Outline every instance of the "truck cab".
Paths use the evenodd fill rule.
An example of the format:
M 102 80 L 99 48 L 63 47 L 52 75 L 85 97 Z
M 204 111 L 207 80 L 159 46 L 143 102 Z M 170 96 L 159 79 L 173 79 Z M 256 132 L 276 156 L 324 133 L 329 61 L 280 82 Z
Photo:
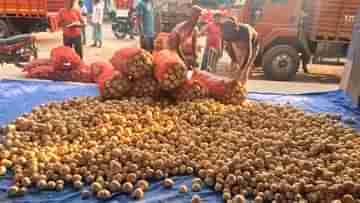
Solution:
M 238 19 L 240 22 L 250 24 L 256 29 L 259 34 L 261 43 L 261 50 L 256 62 L 257 67 L 262 65 L 266 78 L 274 80 L 290 80 L 294 78 L 300 66 L 301 61 L 305 62 L 305 65 L 308 60 L 309 56 L 307 55 L 299 36 L 299 26 L 302 22 L 302 12 L 303 0 L 247 0 L 244 4 L 241 14 Z

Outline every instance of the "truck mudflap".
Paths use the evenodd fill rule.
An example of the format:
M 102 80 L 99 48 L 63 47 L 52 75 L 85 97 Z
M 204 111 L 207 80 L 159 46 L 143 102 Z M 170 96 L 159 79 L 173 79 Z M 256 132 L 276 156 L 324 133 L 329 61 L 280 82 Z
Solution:
M 60 30 L 59 21 L 57 13 L 49 13 L 48 16 L 48 28 L 50 32 L 56 32 Z

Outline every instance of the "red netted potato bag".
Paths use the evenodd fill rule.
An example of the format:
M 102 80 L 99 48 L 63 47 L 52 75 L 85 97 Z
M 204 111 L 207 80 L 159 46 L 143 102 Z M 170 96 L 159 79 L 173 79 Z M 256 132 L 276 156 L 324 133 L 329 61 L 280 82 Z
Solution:
M 176 100 L 176 101 L 180 102 L 187 101 L 192 101 L 200 99 L 203 99 L 209 96 L 208 94 L 208 90 L 206 89 L 205 85 L 202 84 L 201 81 L 196 80 L 196 78 L 192 77 L 191 78 L 186 80 L 186 81 L 180 88 L 176 90 L 174 96 Z
M 162 50 L 170 48 L 169 47 L 168 42 L 170 35 L 170 33 L 169 33 L 162 32 L 157 35 L 155 40 L 154 41 L 154 52 L 158 52 Z
M 115 70 L 111 70 L 112 73 L 108 72 L 104 73 L 98 78 L 97 82 L 100 94 L 103 99 L 121 99 L 125 96 L 127 96 L 131 88 L 131 83 L 128 79 L 128 78 L 124 76 L 121 72 Z
M 65 69 L 74 69 L 78 67 L 82 62 L 80 57 L 77 54 L 73 48 L 62 46 L 62 47 L 58 47 L 51 50 L 51 59 L 53 62 L 55 70 L 56 69 L 62 70 Z
M 66 79 L 69 81 L 78 82 L 88 83 L 91 83 L 95 81 L 93 77 L 92 76 L 91 68 L 87 64 L 81 63 L 77 68 L 70 71 L 70 78 Z
M 90 67 L 91 71 L 91 75 L 94 81 L 98 81 L 102 77 L 104 77 L 104 75 L 112 75 L 113 71 L 114 71 L 114 67 L 110 63 L 106 62 L 101 62 L 100 61 L 92 63 Z
M 27 71 L 26 76 L 28 78 L 36 79 L 40 79 L 53 80 L 54 71 L 54 67 L 50 64 L 42 64 L 44 65 L 39 65 L 35 67 L 30 70 Z
M 52 60 L 47 58 L 38 58 L 40 59 L 35 59 L 33 60 L 29 63 L 25 65 L 22 71 L 24 72 L 28 72 L 32 70 L 32 69 L 38 67 L 36 66 L 46 65 L 50 65 L 52 64 Z
M 210 96 L 220 101 L 225 104 L 241 104 L 246 101 L 247 93 L 246 87 L 242 85 L 239 81 L 225 77 L 216 75 L 205 71 L 194 71 L 192 76 L 193 80 L 200 81 L 205 87 L 208 91 Z
M 183 85 L 186 80 L 187 71 L 187 67 L 175 51 L 171 50 L 163 50 L 155 54 L 154 59 L 154 64 L 155 66 L 154 71 L 154 75 L 156 79 L 159 83 L 161 88 L 166 91 L 168 90 L 172 90 L 178 88 L 182 85 Z
M 139 79 L 145 77 L 151 76 L 153 72 L 153 59 L 152 55 L 148 52 L 140 48 L 124 48 L 115 52 L 113 56 L 110 61 L 114 68 L 122 73 L 131 80 L 135 79 Z

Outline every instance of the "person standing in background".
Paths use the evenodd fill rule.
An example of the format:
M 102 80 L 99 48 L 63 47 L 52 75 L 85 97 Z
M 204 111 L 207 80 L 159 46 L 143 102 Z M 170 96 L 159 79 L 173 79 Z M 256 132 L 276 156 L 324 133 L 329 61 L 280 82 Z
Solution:
M 86 39 L 86 29 L 88 14 L 87 8 L 85 4 L 84 5 L 84 0 L 79 0 L 80 14 L 81 12 L 82 19 L 84 23 L 84 25 L 81 29 L 82 33 L 82 41 L 83 45 L 85 45 L 87 40 Z
M 64 46 L 67 46 L 75 49 L 76 53 L 82 58 L 83 58 L 83 50 L 81 38 L 81 29 L 84 25 L 84 22 L 81 16 L 79 9 L 76 9 L 75 6 L 76 0 L 65 0 L 64 5 L 65 8 L 60 10 L 58 14 L 59 24 L 63 29 L 63 40 Z
M 140 42 L 142 48 L 148 51 L 152 51 L 153 49 L 153 44 L 155 36 L 155 17 L 154 8 L 152 0 L 142 0 L 138 3 L 137 8 L 137 15 L 139 22 Z
M 101 48 L 103 44 L 103 32 L 102 27 L 104 15 L 104 2 L 101 0 L 94 0 L 93 5 L 92 23 L 93 27 L 93 38 L 94 42 L 92 45 L 92 47 L 96 47 Z
M 219 58 L 220 58 L 222 51 L 222 42 L 221 29 L 220 20 L 221 14 L 219 13 L 215 13 L 213 17 L 213 20 L 208 23 L 200 32 L 200 36 L 205 35 L 207 36 L 206 45 L 204 52 L 202 64 L 201 68 L 203 69 L 201 70 L 208 70 L 209 65 L 214 66 L 210 68 L 215 69 Z M 209 54 L 210 50 L 214 52 L 215 54 L 214 64 L 208 64 L 209 62 Z
M 134 39 L 134 30 L 136 25 L 134 21 L 134 16 L 136 19 L 136 10 L 138 2 L 138 0 L 128 0 L 128 17 L 130 28 L 130 39 Z

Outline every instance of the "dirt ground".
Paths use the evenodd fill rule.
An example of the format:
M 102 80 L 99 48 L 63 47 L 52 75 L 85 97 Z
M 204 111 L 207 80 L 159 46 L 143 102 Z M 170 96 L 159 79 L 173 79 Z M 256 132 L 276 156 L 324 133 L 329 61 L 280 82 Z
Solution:
M 318 65 L 310 65 L 309 70 L 311 74 L 305 74 L 301 72 L 299 73 L 294 81 L 288 82 L 269 81 L 264 79 L 264 75 L 260 68 L 255 69 L 249 85 L 250 91 L 263 92 L 286 93 L 300 93 L 337 90 L 344 66 Z M 110 23 L 104 26 L 104 46 L 100 49 L 90 47 L 91 41 L 91 29 L 89 26 L 87 32 L 88 41 L 86 46 L 84 47 L 85 51 L 85 62 L 90 63 L 97 60 L 106 60 L 110 59 L 114 51 L 120 48 L 138 46 L 138 41 L 128 39 L 122 40 L 118 40 L 112 35 Z M 62 44 L 62 38 L 61 33 L 41 33 L 36 34 L 38 41 L 39 53 L 39 57 L 44 58 L 49 57 L 50 51 L 53 48 Z M 0 79 L 23 79 L 24 75 L 21 70 L 11 65 L 6 64 L 0 67 Z M 227 56 L 220 60 L 220 68 L 230 62 Z

